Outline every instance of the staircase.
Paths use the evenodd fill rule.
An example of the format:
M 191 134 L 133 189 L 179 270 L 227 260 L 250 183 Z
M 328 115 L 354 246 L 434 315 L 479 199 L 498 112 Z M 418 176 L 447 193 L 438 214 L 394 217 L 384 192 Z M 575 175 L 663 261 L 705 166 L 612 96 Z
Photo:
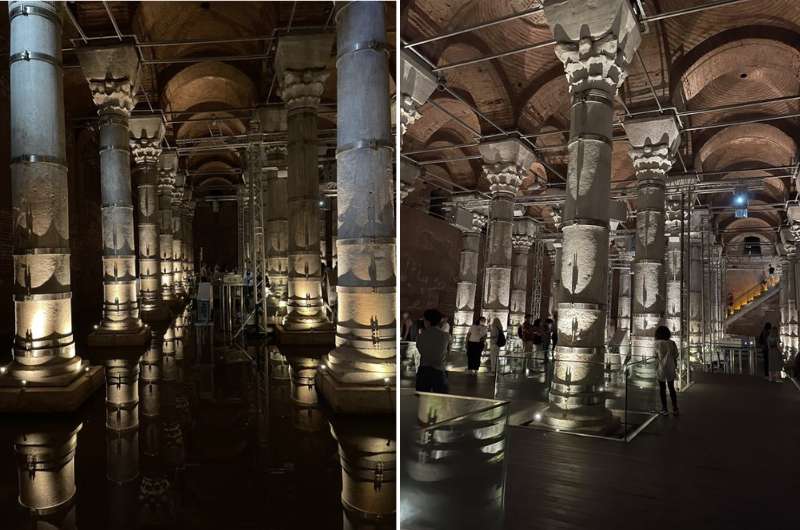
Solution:
M 731 327 L 739 321 L 739 327 L 747 322 L 747 327 L 760 330 L 768 315 L 776 310 L 776 304 L 771 302 L 777 302 L 777 296 L 781 289 L 781 284 L 777 277 L 773 277 L 764 285 L 758 284 L 749 290 L 734 303 L 724 322 L 725 332 L 732 333 Z M 735 333 L 746 335 L 757 335 L 758 331 L 754 333 Z M 750 317 L 742 320 L 746 316 Z

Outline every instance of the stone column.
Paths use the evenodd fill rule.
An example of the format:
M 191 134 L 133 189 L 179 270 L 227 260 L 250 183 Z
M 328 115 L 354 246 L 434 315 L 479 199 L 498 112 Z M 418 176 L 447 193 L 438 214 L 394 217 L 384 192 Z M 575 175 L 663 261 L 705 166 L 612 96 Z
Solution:
M 175 184 L 172 188 L 171 200 L 172 236 L 172 279 L 174 291 L 177 297 L 184 297 L 186 294 L 183 276 L 184 270 L 183 243 L 183 227 L 181 218 L 183 206 L 183 197 L 185 178 L 185 174 L 179 171 L 176 174 Z
M 631 354 L 631 282 L 632 278 L 631 273 L 631 264 L 634 257 L 634 253 L 627 250 L 620 250 L 620 255 L 622 267 L 619 273 L 617 332 L 615 342 L 618 347 L 619 354 L 617 359 L 612 359 L 608 362 L 613 366 L 620 367 L 623 363 Z
M 561 288 L 561 279 L 560 274 L 562 258 L 562 244 L 559 240 L 553 243 L 552 260 L 552 267 L 550 293 L 550 317 L 555 319 L 558 306 L 558 298 Z
M 674 199 L 667 201 L 667 231 L 668 235 L 667 252 L 665 263 L 666 285 L 666 300 L 665 323 L 672 333 L 672 339 L 680 348 L 682 329 L 682 289 L 683 257 L 681 235 L 681 220 L 684 215 L 680 201 Z
M 139 365 L 137 356 L 129 355 L 106 359 L 105 364 L 106 390 L 106 424 L 107 478 L 118 484 L 127 483 L 137 478 L 139 474 L 139 445 L 138 440 L 139 418 Z
M 286 166 L 287 150 L 285 145 L 270 139 L 264 147 L 264 159 L 266 193 L 265 206 L 265 248 L 267 264 L 267 275 L 269 279 L 272 294 L 269 299 L 270 313 L 276 315 L 287 302 L 288 290 L 288 254 L 287 173 Z M 270 134 L 283 133 L 287 128 L 285 108 L 266 107 L 259 109 L 259 121 L 262 133 Z
M 510 301 L 512 261 L 512 244 L 514 207 L 513 200 L 534 159 L 532 151 L 517 138 L 483 143 L 479 147 L 484 162 L 483 171 L 490 184 L 491 201 L 488 232 L 488 242 L 482 312 L 489 326 L 497 317 L 505 330 L 508 326 Z
M 282 324 L 287 331 L 326 330 L 330 327 L 323 305 L 321 285 L 320 221 L 317 133 L 317 110 L 326 80 L 330 73 L 327 69 L 333 44 L 331 34 L 289 35 L 279 39 L 275 62 L 284 101 L 287 105 L 288 147 L 288 286 L 288 313 Z
M 4 376 L 0 373 L 0 385 L 27 384 L 61 386 L 67 385 L 79 375 L 82 361 L 76 354 L 72 328 L 71 311 L 70 260 L 67 169 L 66 160 L 61 56 L 61 19 L 56 4 L 43 2 L 13 2 L 8 3 L 10 26 L 10 164 L 13 242 L 15 333 L 12 346 L 14 359 Z
M 700 232 L 694 230 L 689 233 L 690 240 L 689 245 L 689 256 L 688 263 L 690 268 L 688 277 L 689 323 L 688 336 L 689 354 L 694 360 L 698 360 L 701 356 L 702 334 L 702 286 L 703 274 L 702 249 Z
M 135 104 L 135 94 L 139 64 L 136 49 L 129 45 L 109 47 L 78 49 L 78 56 L 84 75 L 88 81 L 94 103 L 98 107 L 100 148 L 100 168 L 102 207 L 103 262 L 103 283 L 104 291 L 103 316 L 100 328 L 93 336 L 95 344 L 109 333 L 141 333 L 143 342 L 146 338 L 139 315 L 138 294 L 136 288 L 136 262 L 131 187 L 128 119 Z
M 184 291 L 189 295 L 193 290 L 195 283 L 193 248 L 193 222 L 195 206 L 195 202 L 193 199 L 193 188 L 189 186 L 187 176 L 187 183 L 184 188 L 184 192 L 181 211 L 181 218 L 183 238 L 182 255 L 183 253 L 183 277 Z
M 475 296 L 477 287 L 478 259 L 480 248 L 480 229 L 462 229 L 462 249 L 460 255 L 459 273 L 456 297 L 456 311 L 454 315 L 453 341 L 451 345 L 451 352 L 466 352 L 466 336 L 474 320 Z
M 130 145 L 135 164 L 134 174 L 137 190 L 138 220 L 137 218 L 140 294 L 140 301 L 143 319 L 147 320 L 145 315 L 158 310 L 162 305 L 159 249 L 158 186 L 158 158 L 161 153 L 161 144 L 165 131 L 160 117 L 143 117 L 130 120 Z
M 418 109 L 425 103 L 436 88 L 438 81 L 436 77 L 427 66 L 415 57 L 412 52 L 401 49 L 400 54 L 400 64 L 401 76 L 400 89 L 401 141 L 409 126 L 422 116 Z
M 787 331 L 786 352 L 793 356 L 796 352 L 798 347 L 798 287 L 800 287 L 800 282 L 798 276 L 800 267 L 798 261 L 798 247 L 800 247 L 800 223 L 796 222 L 792 222 L 790 226 L 790 234 L 789 243 L 784 246 L 787 258 L 787 268 L 789 272 L 786 277 L 786 281 L 784 285 L 787 291 L 786 300 Z
M 173 231 L 172 208 L 172 194 L 175 183 L 178 166 L 178 157 L 176 153 L 170 152 L 161 154 L 159 161 L 159 171 L 158 198 L 160 219 L 159 224 L 159 240 L 161 275 L 161 287 L 162 299 L 167 303 L 176 301 L 176 292 L 173 280 Z
M 351 1 L 337 12 L 337 200 L 338 218 L 336 248 L 337 258 L 337 308 L 336 349 L 327 356 L 328 369 L 322 375 L 322 391 L 336 412 L 395 413 L 393 386 L 396 378 L 396 328 L 395 219 L 392 165 L 394 144 L 390 129 L 388 48 L 383 4 Z
M 527 313 L 528 265 L 531 247 L 534 245 L 537 229 L 533 220 L 525 218 L 523 219 L 515 219 L 513 226 L 512 243 L 512 264 L 510 302 L 510 310 L 508 332 L 509 343 L 513 345 L 514 350 L 521 351 L 523 346 L 518 336 L 518 329 Z
M 615 426 L 610 411 L 605 408 L 601 387 L 604 382 L 604 340 L 607 287 L 607 259 L 609 239 L 609 191 L 611 175 L 613 104 L 616 93 L 625 76 L 624 70 L 640 43 L 638 24 L 628 0 L 610 0 L 595 4 L 589 10 L 584 0 L 550 0 L 544 2 L 544 12 L 557 42 L 555 52 L 564 65 L 571 95 L 571 125 L 566 199 L 563 224 L 562 291 L 559 299 L 558 344 L 555 350 L 554 374 L 549 397 L 550 404 L 544 415 L 545 423 L 555 428 L 601 433 Z
M 636 234 L 636 251 L 633 264 L 634 304 L 632 348 L 634 361 L 646 361 L 645 365 L 637 365 L 636 372 L 641 386 L 655 386 L 655 329 L 663 324 L 666 311 L 666 301 L 664 264 L 665 258 L 665 177 L 672 165 L 680 140 L 680 132 L 673 117 L 662 117 L 638 120 L 628 120 L 623 124 L 631 146 L 630 154 L 638 183 Z
M 414 191 L 418 179 L 422 172 L 421 166 L 405 158 L 401 158 L 400 163 L 400 202 L 404 202 L 407 196 Z

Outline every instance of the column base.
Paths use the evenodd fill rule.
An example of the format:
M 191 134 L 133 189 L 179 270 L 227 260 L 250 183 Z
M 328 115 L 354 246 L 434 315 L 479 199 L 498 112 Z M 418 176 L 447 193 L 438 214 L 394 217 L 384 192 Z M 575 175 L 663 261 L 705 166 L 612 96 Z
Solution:
M 300 330 L 288 328 L 280 324 L 275 325 L 276 336 L 278 344 L 285 345 L 303 345 L 332 346 L 335 341 L 335 333 L 331 323 L 325 323 L 325 326 L 321 326 L 317 328 Z
M 11 376 L 5 375 L 0 377 L 0 413 L 39 413 L 72 412 L 78 409 L 95 390 L 104 385 L 104 369 L 99 366 L 87 366 L 88 369 L 83 372 L 69 384 L 64 386 L 39 386 L 21 387 L 18 381 L 14 380 L 11 385 L 6 385 Z
M 364 415 L 393 414 L 395 410 L 395 386 L 366 385 L 345 383 L 338 380 L 330 370 L 321 370 L 317 372 L 317 387 L 322 397 L 330 406 L 336 414 L 353 414 Z
M 111 331 L 100 328 L 89 334 L 88 339 L 88 344 L 90 348 L 123 348 L 145 346 L 150 341 L 150 329 L 148 324 L 140 328 L 128 331 Z
M 543 412 L 542 424 L 555 430 L 598 435 L 608 435 L 618 430 L 620 423 L 619 419 L 612 415 L 610 410 L 597 407 L 585 407 L 573 409 L 564 409 L 550 404 Z

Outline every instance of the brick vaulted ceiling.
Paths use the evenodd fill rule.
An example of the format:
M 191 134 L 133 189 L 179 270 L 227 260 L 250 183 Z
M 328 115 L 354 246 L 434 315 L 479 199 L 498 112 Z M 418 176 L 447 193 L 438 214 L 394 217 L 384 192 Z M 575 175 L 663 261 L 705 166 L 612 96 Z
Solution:
M 63 26 L 65 107 L 69 120 L 91 123 L 96 119 L 96 112 L 74 50 L 85 45 L 115 44 L 118 29 L 124 40 L 138 42 L 141 58 L 152 63 L 142 65 L 136 115 L 163 112 L 167 130 L 166 145 L 179 148 L 182 168 L 188 171 L 197 193 L 203 194 L 205 189 L 226 188 L 240 180 L 240 150 L 213 144 L 223 144 L 246 132 L 253 107 L 266 103 L 281 104 L 280 92 L 273 66 L 276 37 L 292 32 L 335 31 L 334 1 L 244 2 L 68 2 L 71 17 L 64 15 Z M 335 129 L 336 91 L 335 54 L 332 48 L 330 63 L 331 72 L 323 94 L 319 123 L 320 130 Z M 389 38 L 394 39 L 394 3 L 386 2 Z M 203 150 L 191 150 L 199 144 L 211 148 Z
M 800 3 L 795 0 L 750 0 L 646 23 L 638 56 L 628 68 L 629 76 L 620 91 L 616 106 L 617 119 L 622 122 L 627 114 L 673 108 L 682 113 L 724 107 L 716 111 L 682 115 L 681 160 L 674 165 L 672 173 L 699 172 L 702 181 L 764 176 L 764 181 L 754 191 L 755 202 L 773 204 L 796 198 L 792 170 L 744 173 L 739 170 L 796 165 L 800 134 L 800 121 L 794 115 L 800 114 L 800 99 L 758 104 L 726 110 L 724 106 L 800 95 Z M 566 170 L 566 134 L 569 124 L 569 97 L 562 67 L 550 45 L 460 67 L 445 68 L 453 64 L 551 41 L 553 37 L 541 10 L 533 14 L 414 47 L 439 69 L 440 84 L 451 90 L 437 89 L 421 110 L 422 117 L 405 134 L 403 151 L 419 162 L 455 158 L 463 160 L 425 164 L 426 173 L 451 183 L 454 190 L 486 190 L 476 146 L 482 136 L 515 131 L 526 134 L 555 133 L 532 138 L 539 156 L 551 169 L 538 168 L 546 175 L 549 189 L 561 187 Z M 405 0 L 401 2 L 401 38 L 406 45 L 537 8 L 539 0 Z M 634 185 L 633 170 L 621 125 L 614 130 L 621 138 L 614 142 L 613 178 L 615 189 Z M 647 17 L 710 4 L 712 0 L 642 0 L 638 3 Z M 772 227 L 768 239 L 776 240 L 774 231 L 784 216 L 779 212 L 752 220 L 754 229 L 767 219 Z M 722 212 L 715 219 L 723 230 L 733 222 L 732 213 Z M 530 207 L 529 214 L 549 220 L 549 208 Z M 725 197 L 711 195 L 700 199 L 710 205 L 725 203 Z M 544 194 L 549 190 L 522 190 L 527 195 Z M 755 120 L 764 121 L 726 126 L 720 124 Z M 434 148 L 466 145 L 457 149 L 433 150 Z

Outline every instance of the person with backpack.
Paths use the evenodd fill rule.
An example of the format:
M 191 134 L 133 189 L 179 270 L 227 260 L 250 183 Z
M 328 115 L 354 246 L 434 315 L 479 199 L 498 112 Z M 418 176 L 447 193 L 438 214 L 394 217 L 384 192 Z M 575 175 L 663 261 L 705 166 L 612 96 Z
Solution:
M 501 322 L 497 316 L 492 321 L 490 329 L 490 372 L 496 372 L 498 365 L 499 350 L 506 345 L 506 337 Z

